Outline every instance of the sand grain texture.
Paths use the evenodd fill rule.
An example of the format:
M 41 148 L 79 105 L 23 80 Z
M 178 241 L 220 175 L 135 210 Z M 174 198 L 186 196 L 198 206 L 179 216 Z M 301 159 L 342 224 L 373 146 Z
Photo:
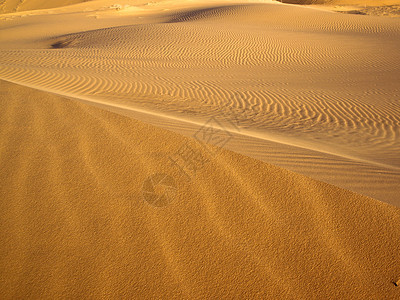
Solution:
M 188 182 L 177 169 L 168 165 L 168 157 L 186 143 L 206 156 L 208 152 L 195 140 L 78 102 L 1 81 L 0 146 L 1 153 L 0 192 L 1 277 L 0 293 L 3 299 L 28 298 L 150 298 L 230 299 L 237 297 L 273 299 L 340 298 L 362 299 L 371 298 L 397 299 L 400 291 L 394 284 L 400 274 L 400 209 L 226 150 L 221 150 Z M 177 191 L 169 204 L 161 208 L 153 206 L 143 200 L 142 186 L 147 177 L 156 173 L 167 173 L 176 180 Z
M 399 299 L 400 257 L 400 86 L 400 19 L 330 12 L 329 5 L 342 5 L 342 1 L 331 1 L 323 7 L 281 4 L 274 1 L 149 1 L 139 0 L 53 1 L 49 10 L 43 1 L 5 1 L 1 5 L 0 28 L 0 298 L 5 299 L 116 299 Z M 186 158 L 186 175 L 171 161 L 183 148 L 196 154 L 196 166 Z M 230 140 L 218 148 L 219 139 L 206 139 L 205 130 L 216 129 Z M 345 5 L 360 5 L 350 0 Z

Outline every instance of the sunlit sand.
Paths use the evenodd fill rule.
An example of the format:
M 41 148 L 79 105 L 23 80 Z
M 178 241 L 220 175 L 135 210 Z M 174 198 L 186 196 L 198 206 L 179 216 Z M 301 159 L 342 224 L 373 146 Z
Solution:
M 2 257 L 0 298 L 97 298 L 230 299 L 234 298 L 285 299 L 395 299 L 400 297 L 400 85 L 400 20 L 397 16 L 398 1 L 230 1 L 108 1 L 4 1 L 0 7 L 0 178 Z

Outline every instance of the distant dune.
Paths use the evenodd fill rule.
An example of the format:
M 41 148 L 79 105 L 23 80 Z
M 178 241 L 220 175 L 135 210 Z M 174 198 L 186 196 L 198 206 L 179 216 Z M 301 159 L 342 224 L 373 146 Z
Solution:
M 307 5 L 314 4 L 325 4 L 335 0 L 283 0 L 278 2 L 293 4 Z
M 400 299 L 400 85 L 400 18 L 374 17 L 351 13 L 333 13 L 329 5 L 315 6 L 282 4 L 276 1 L 202 0 L 148 0 L 34 1 L 2 1 L 1 10 L 15 12 L 0 16 L 0 299 Z M 49 10 L 19 11 L 74 4 Z
M 91 1 L 93 0 L 34 0 L 2 0 L 0 3 L 0 13 L 7 13 L 23 11 L 43 9 L 59 7 L 75 4 Z
M 2 0 L 0 3 L 0 13 L 8 13 L 25 11 L 43 9 L 53 8 L 76 4 L 92 1 L 99 1 L 100 4 L 105 1 L 93 0 L 53 0 L 49 1 L 45 0 Z M 317 4 L 340 5 L 364 5 L 373 6 L 396 5 L 400 5 L 400 0 L 265 0 L 266 3 L 274 1 L 290 4 L 297 4 L 304 5 Z M 146 1 L 138 0 L 129 1 L 133 4 L 146 4 Z M 126 0 L 115 1 L 116 4 L 127 2 Z M 147 3 L 152 3 L 163 2 L 163 0 L 158 0 L 149 2 Z M 195 3 L 201 1 L 192 1 Z M 242 1 L 246 3 L 250 1 Z
M 226 150 L 204 146 L 194 140 L 153 126 L 58 96 L 0 81 L 0 204 L 0 252 L 0 293 L 2 299 L 58 299 L 62 298 L 111 299 L 230 299 L 237 298 L 260 299 L 399 299 L 400 289 L 394 285 L 400 278 L 400 209 L 383 203 Z M 171 160 L 186 147 L 206 160 L 194 173 L 193 168 L 184 168 L 189 177 Z
M 394 5 L 398 5 L 400 4 L 400 0 L 281 0 L 283 1 L 277 0 L 284 3 L 295 4 L 309 5 L 312 4 L 319 4 L 340 5 L 360 5 L 375 6 Z

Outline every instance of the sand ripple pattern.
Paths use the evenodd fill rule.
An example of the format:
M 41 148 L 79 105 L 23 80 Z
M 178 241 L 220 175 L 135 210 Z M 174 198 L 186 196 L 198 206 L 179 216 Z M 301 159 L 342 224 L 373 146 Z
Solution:
M 352 193 L 226 150 L 219 152 L 189 183 L 178 170 L 168 166 L 168 156 L 185 143 L 205 152 L 195 141 L 162 129 L 68 99 L 1 81 L 0 114 L 0 234 L 2 238 L 0 267 L 2 274 L 0 290 L 3 299 L 50 298 L 85 298 L 174 299 L 231 299 L 239 296 L 264 299 L 349 298 L 355 299 L 378 298 L 397 299 L 399 292 L 393 283 L 399 278 L 400 244 L 400 210 L 375 200 Z M 177 182 L 178 190 L 175 198 L 164 208 L 150 206 L 141 196 L 142 183 L 153 173 L 169 173 Z
M 199 122 L 211 117 L 215 117 L 227 123 L 234 122 L 242 130 L 266 139 L 272 134 L 281 136 L 298 146 L 320 149 L 339 156 L 352 157 L 375 164 L 382 164 L 394 170 L 400 168 L 400 90 L 397 80 L 400 76 L 400 20 L 339 14 L 298 7 L 270 4 L 253 4 L 249 5 L 224 5 L 167 13 L 161 18 L 156 16 L 144 23 L 81 32 L 47 39 L 45 49 L 0 49 L 0 77 L 9 80 L 65 94 L 106 102 L 112 105 L 148 110 Z M 54 44 L 63 46 L 52 50 Z

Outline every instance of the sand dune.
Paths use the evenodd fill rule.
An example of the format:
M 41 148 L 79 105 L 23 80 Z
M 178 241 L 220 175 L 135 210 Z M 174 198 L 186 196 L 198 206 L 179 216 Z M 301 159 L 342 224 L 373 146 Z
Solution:
M 44 0 L 2 0 L 0 3 L 0 13 L 8 13 L 24 11 L 33 10 L 53 8 L 64 6 L 91 1 L 93 0 L 50 0 L 52 1 Z
M 372 6 L 378 6 L 395 5 L 399 5 L 400 1 L 398 0 L 282 0 L 281 2 L 285 3 L 296 4 L 306 5 L 315 4 L 341 5 L 360 5 L 365 6 L 363 5 Z
M 334 13 L 329 9 L 343 1 L 324 1 L 324 6 L 298 6 L 269 1 L 184 1 L 172 0 L 20 1 L 5 0 L 0 5 L 0 28 L 0 221 L 0 294 L 2 299 L 104 299 L 400 299 L 400 137 L 400 62 L 400 19 Z M 348 0 L 345 5 L 365 5 L 360 1 Z M 385 0 L 383 5 L 396 5 L 393 1 Z M 364 1 L 376 6 L 377 1 Z
M 400 209 L 226 150 L 203 146 L 192 139 L 75 101 L 0 81 L 0 138 L 1 164 L 0 179 L 1 217 L 1 281 L 0 292 L 3 299 L 28 298 L 149 298 L 231 299 L 235 297 L 271 299 L 340 298 L 359 299 L 376 298 L 397 299 L 400 291 L 394 284 L 400 277 L 399 261 L 400 257 Z M 188 178 L 168 159 L 186 144 L 209 161 Z M 155 202 L 146 195 L 148 178 L 157 173 L 171 175 L 173 188 L 165 202 Z M 209 156 L 216 149 L 218 154 Z
M 377 16 L 396 17 L 400 17 L 400 0 L 283 0 L 280 2 L 288 4 L 309 5 L 313 6 L 315 8 L 322 9 L 335 12 L 339 12 L 348 14 L 365 15 Z
M 97 1 L 79 5 L 79 11 L 72 7 L 55 10 L 51 13 L 22 17 L 16 14 L 1 22 L 2 31 L 0 57 L 0 78 L 52 92 L 84 99 L 95 104 L 107 104 L 110 109 L 126 110 L 126 115 L 138 111 L 182 121 L 173 130 L 180 131 L 187 123 L 200 125 L 210 118 L 215 118 L 241 136 L 246 143 L 231 149 L 339 186 L 398 205 L 400 188 L 400 111 L 398 78 L 400 74 L 400 20 L 339 14 L 309 8 L 271 3 L 230 1 L 200 2 L 176 1 L 173 10 L 170 2 L 158 1 L 151 5 L 137 1 L 122 1 L 119 10 L 112 1 Z M 274 155 L 260 147 L 260 140 L 275 146 Z M 336 165 L 337 171 L 327 172 L 326 165 Z M 348 180 L 355 174 L 363 174 L 354 180 Z M 155 120 L 161 127 L 167 125 Z

